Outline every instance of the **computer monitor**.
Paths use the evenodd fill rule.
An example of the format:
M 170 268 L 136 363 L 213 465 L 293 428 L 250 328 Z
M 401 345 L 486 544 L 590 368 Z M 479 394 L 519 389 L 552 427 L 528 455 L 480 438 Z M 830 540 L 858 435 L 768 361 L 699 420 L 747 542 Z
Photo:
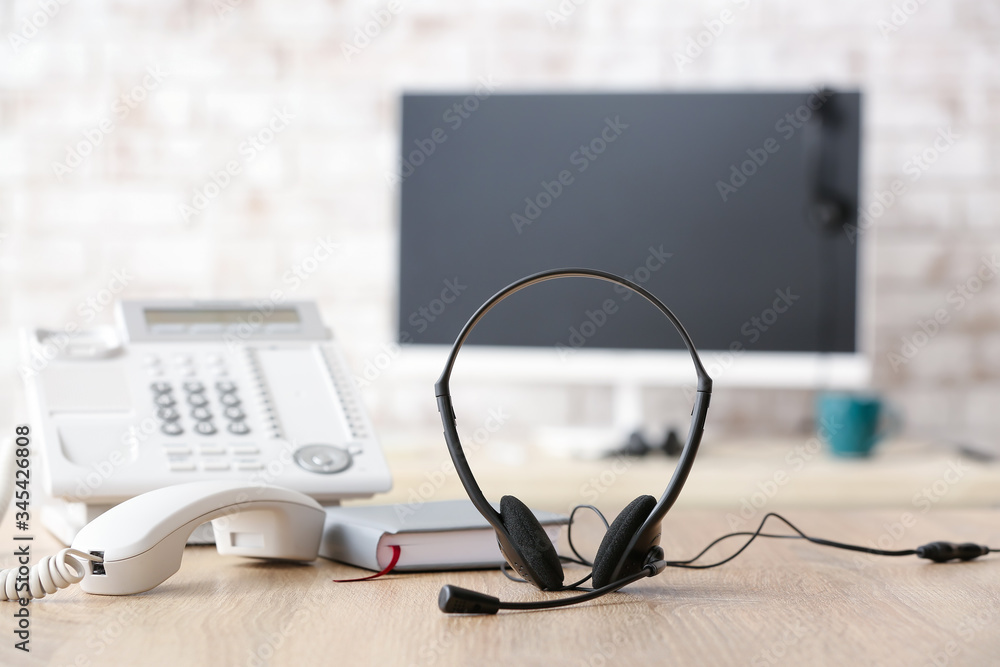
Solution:
M 718 384 L 795 387 L 860 386 L 868 380 L 860 254 L 855 226 L 859 201 L 860 93 L 818 89 L 787 92 L 740 92 L 545 94 L 405 94 L 402 98 L 402 130 L 397 171 L 388 178 L 399 185 L 400 224 L 397 333 L 410 362 L 422 349 L 428 364 L 443 362 L 443 352 L 479 305 L 510 282 L 539 270 L 577 266 L 599 268 L 630 277 L 666 302 L 684 322 Z M 630 387 L 693 381 L 690 362 L 655 310 L 611 286 L 578 279 L 547 282 L 504 302 L 476 328 L 459 364 L 476 367 L 496 378 L 604 382 Z

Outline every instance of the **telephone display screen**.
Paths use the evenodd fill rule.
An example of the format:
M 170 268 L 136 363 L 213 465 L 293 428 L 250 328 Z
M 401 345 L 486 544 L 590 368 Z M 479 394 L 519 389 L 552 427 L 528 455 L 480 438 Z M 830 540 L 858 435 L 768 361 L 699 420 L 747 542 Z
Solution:
M 152 327 L 157 325 L 172 324 L 183 325 L 204 324 L 234 325 L 258 322 L 262 319 L 269 323 L 290 324 L 300 324 L 299 312 L 295 309 L 275 309 L 265 316 L 259 310 L 253 309 L 144 309 L 144 315 L 147 326 Z

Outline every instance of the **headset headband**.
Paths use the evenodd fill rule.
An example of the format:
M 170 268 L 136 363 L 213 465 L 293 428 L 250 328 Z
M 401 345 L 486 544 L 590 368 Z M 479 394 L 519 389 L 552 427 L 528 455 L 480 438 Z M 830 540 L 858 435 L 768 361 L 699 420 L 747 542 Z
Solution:
M 689 433 L 675 470 L 664 492 L 649 516 L 631 540 L 627 553 L 634 558 L 645 558 L 648 550 L 659 542 L 659 524 L 678 497 L 692 467 L 701 439 L 710 401 L 712 382 L 703 365 L 691 338 L 679 320 L 668 307 L 647 290 L 632 281 L 604 271 L 580 268 L 567 268 L 540 272 L 516 281 L 494 295 L 481 306 L 463 327 L 450 352 L 443 372 L 435 386 L 438 407 L 443 423 L 445 439 L 453 462 L 471 501 L 496 530 L 505 532 L 500 515 L 486 499 L 472 473 L 460 441 L 450 391 L 450 378 L 459 351 L 476 324 L 497 304 L 520 290 L 540 282 L 567 277 L 581 277 L 601 280 L 620 285 L 640 295 L 662 312 L 671 322 L 681 337 L 691 357 L 698 377 L 697 390 Z

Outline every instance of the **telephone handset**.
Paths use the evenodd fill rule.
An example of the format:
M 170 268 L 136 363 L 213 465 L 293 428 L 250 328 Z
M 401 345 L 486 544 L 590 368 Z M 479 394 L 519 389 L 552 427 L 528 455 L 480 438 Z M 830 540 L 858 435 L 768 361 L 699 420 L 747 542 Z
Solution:
M 247 486 L 240 482 L 204 481 L 166 487 L 145 493 L 115 506 L 82 528 L 69 548 L 42 559 L 25 573 L 16 567 L 0 571 L 0 601 L 39 599 L 78 582 L 85 592 L 98 595 L 128 595 L 152 589 L 174 574 L 180 567 L 185 545 L 193 531 L 204 524 L 212 526 L 218 553 L 254 558 L 303 562 L 317 560 L 326 514 L 315 500 L 295 491 L 268 485 Z
M 314 302 L 181 301 L 123 301 L 116 304 L 116 326 L 71 333 L 34 329 L 22 333 L 26 359 L 23 369 L 30 415 L 41 445 L 37 469 L 44 491 L 41 520 L 64 543 L 70 544 L 80 528 L 111 507 L 134 496 L 169 485 L 202 480 L 234 481 L 291 488 L 326 504 L 386 491 L 391 487 L 390 475 L 357 387 L 332 334 L 322 322 Z

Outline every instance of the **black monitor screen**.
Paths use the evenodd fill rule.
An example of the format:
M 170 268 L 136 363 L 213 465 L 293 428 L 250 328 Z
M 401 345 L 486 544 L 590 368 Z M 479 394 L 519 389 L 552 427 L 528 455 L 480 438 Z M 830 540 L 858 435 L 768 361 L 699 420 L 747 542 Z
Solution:
M 392 179 L 401 189 L 398 333 L 402 343 L 451 344 L 465 322 L 481 303 L 510 282 L 535 272 L 562 267 L 591 267 L 629 276 L 666 302 L 685 324 L 699 348 L 794 352 L 856 352 L 857 245 L 853 233 L 858 204 L 860 94 L 819 90 L 781 93 L 487 94 L 481 89 L 478 95 L 403 95 L 401 152 Z M 527 290 L 504 302 L 478 325 L 470 344 L 677 350 L 679 338 L 664 335 L 663 316 L 611 285 L 577 279 L 552 281 Z

